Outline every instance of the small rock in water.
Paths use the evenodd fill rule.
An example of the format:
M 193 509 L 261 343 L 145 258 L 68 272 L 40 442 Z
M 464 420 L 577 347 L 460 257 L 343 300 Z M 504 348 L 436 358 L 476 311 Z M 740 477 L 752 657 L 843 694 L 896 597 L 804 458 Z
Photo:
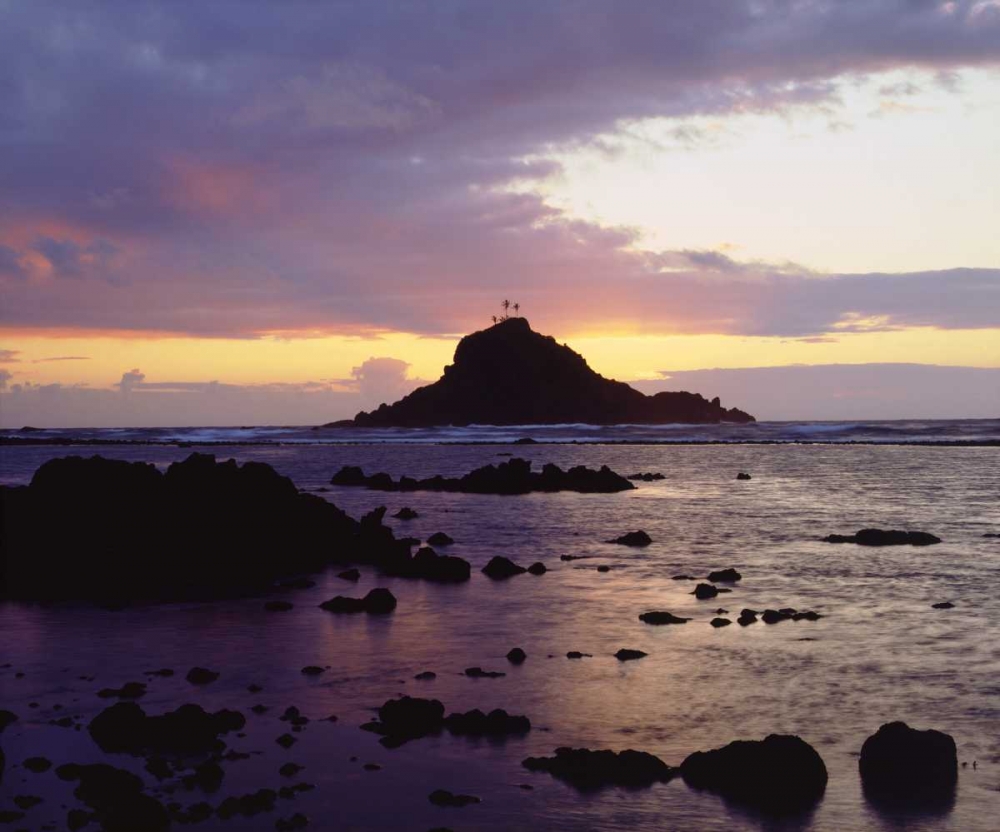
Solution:
M 343 596 L 337 596 L 319 605 L 321 609 L 336 613 L 354 613 L 365 612 L 371 614 L 389 614 L 397 607 L 397 600 L 387 588 L 377 588 L 371 590 L 365 597 L 360 599 Z
M 822 539 L 826 543 L 853 543 L 864 546 L 888 546 L 901 545 L 924 546 L 941 543 L 941 539 L 932 534 L 919 531 L 885 530 L 871 528 L 859 530 L 855 535 L 846 535 L 832 534 Z
M 757 612 L 751 609 L 743 609 L 741 612 L 737 622 L 741 626 L 747 626 L 758 621 Z
M 710 623 L 713 628 L 719 628 L 729 626 L 732 622 L 728 618 L 717 617 L 712 619 Z
M 194 667 L 186 674 L 186 680 L 193 685 L 203 685 L 211 683 L 219 679 L 220 673 L 200 667 Z
M 505 676 L 505 673 L 497 671 L 486 671 L 476 665 L 475 667 L 469 667 L 464 670 L 464 675 L 471 678 L 497 678 Z
M 668 782 L 678 771 L 651 754 L 633 750 L 626 750 L 617 753 L 609 750 L 574 749 L 567 747 L 558 747 L 553 757 L 529 757 L 522 762 L 523 766 L 532 771 L 544 771 L 582 791 L 591 791 L 605 786 L 646 787 L 658 782 Z
M 404 506 L 392 516 L 401 520 L 410 520 L 415 519 L 419 516 L 417 512 L 411 508 Z
M 492 579 L 497 580 L 507 579 L 513 576 L 525 573 L 526 569 L 516 564 L 507 558 L 502 556 L 494 556 L 482 570 L 482 572 Z
M 116 689 L 106 688 L 99 691 L 97 695 L 102 698 L 138 699 L 145 695 L 147 687 L 144 683 L 134 682 L 127 682 L 120 688 Z
M 639 615 L 639 620 L 650 625 L 655 625 L 682 624 L 692 620 L 689 618 L 684 618 L 676 616 L 669 612 L 663 611 L 651 611 Z
M 338 573 L 337 577 L 343 580 L 354 582 L 358 581 L 360 579 L 361 575 L 360 571 L 356 568 L 351 568 Z
M 33 773 L 39 774 L 48 771 L 52 765 L 51 761 L 44 757 L 37 756 L 28 758 L 21 764 L 25 769 Z
M 539 562 L 535 562 L 527 568 L 527 572 L 533 575 L 541 575 L 547 573 L 547 568 L 543 563 Z
M 635 481 L 651 482 L 666 479 L 664 474 L 657 472 L 642 472 L 627 476 L 627 479 Z
M 307 816 L 300 812 L 298 812 L 286 819 L 279 818 L 275 824 L 275 829 L 279 832 L 295 832 L 307 828 L 309 824 L 309 820 Z
M 627 649 L 623 648 L 616 652 L 615 658 L 622 662 L 627 661 L 640 659 L 646 657 L 648 654 L 642 651 L 633 649 Z
M 580 652 L 581 651 L 569 651 L 565 656 L 569 659 L 581 659 L 585 657 L 592 657 L 592 654 Z
M 480 799 L 474 796 L 462 794 L 455 794 L 449 791 L 443 789 L 439 789 L 432 792 L 428 797 L 429 801 L 436 806 L 447 807 L 463 807 L 468 805 L 480 803 Z
M 325 668 L 318 666 L 307 666 L 302 668 L 301 673 L 307 676 L 318 676 L 325 672 Z
M 954 604 L 950 602 L 941 602 L 930 605 L 935 609 L 950 609 L 954 608 Z
M 523 649 L 519 647 L 514 647 L 506 654 L 506 658 L 513 664 L 521 664 L 526 660 L 527 655 Z
M 672 580 L 681 581 L 689 581 L 698 580 L 696 577 L 688 575 L 683 574 L 679 575 L 672 576 Z
M 436 679 L 436 673 L 432 671 L 424 671 L 415 675 L 413 679 L 423 681 L 428 681 Z
M 280 600 L 273 600 L 265 603 L 263 608 L 267 611 L 274 612 L 283 612 L 292 610 L 295 605 L 291 602 Z
M 453 544 L 454 540 L 447 534 L 439 531 L 433 534 L 427 539 L 427 543 L 432 546 L 444 546 Z
M 705 600 L 713 598 L 719 594 L 720 590 L 716 587 L 710 584 L 703 583 L 699 583 L 691 594 L 695 595 L 698 600 Z
M 606 565 L 598 565 L 600 566 L 596 567 L 596 571 L 603 573 L 606 573 L 610 571 L 610 566 Z
M 279 774 L 284 777 L 294 777 L 303 770 L 304 766 L 293 762 L 286 762 L 279 769 Z
M 280 736 L 275 740 L 277 744 L 286 749 L 286 750 L 292 747 L 297 741 L 294 737 L 287 733 Z
M 736 479 L 742 481 L 748 481 L 752 479 L 751 474 L 744 472 L 738 472 Z
M 713 571 L 707 576 L 707 580 L 714 583 L 719 582 L 737 582 L 742 579 L 742 575 L 735 568 L 727 568 L 725 569 Z
M 531 730 L 531 724 L 527 717 L 519 715 L 512 715 L 502 709 L 495 709 L 488 714 L 478 709 L 462 713 L 452 713 L 443 722 L 450 733 L 458 735 L 500 737 L 498 736 L 524 734 Z
M 630 532 L 607 542 L 633 547 L 644 547 L 651 544 L 652 540 L 648 534 L 642 530 Z

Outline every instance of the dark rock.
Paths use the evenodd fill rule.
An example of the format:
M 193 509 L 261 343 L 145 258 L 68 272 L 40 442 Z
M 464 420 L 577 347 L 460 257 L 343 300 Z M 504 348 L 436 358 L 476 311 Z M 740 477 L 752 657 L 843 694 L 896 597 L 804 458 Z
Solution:
M 985 533 L 981 536 L 984 538 L 994 538 L 992 539 L 1000 538 L 1000 533 Z
M 698 600 L 705 600 L 713 598 L 719 594 L 720 590 L 716 587 L 710 584 L 703 583 L 699 583 L 691 594 L 695 595 Z
M 717 570 L 709 573 L 707 580 L 711 582 L 737 582 L 741 580 L 742 576 L 735 568 L 728 568 L 727 569 Z
M 792 615 L 784 612 L 772 609 L 767 609 L 760 615 L 765 624 L 772 624 L 791 619 Z
M 615 653 L 615 658 L 622 662 L 633 660 L 637 660 L 646 657 L 648 654 L 642 651 L 622 648 Z
M 7 824 L 16 822 L 24 818 L 25 814 L 24 812 L 9 810 L 0 810 L 0 824 Z
M 750 609 L 743 609 L 738 619 L 737 623 L 741 626 L 746 626 L 757 622 L 757 612 Z
M 710 623 L 712 627 L 717 628 L 728 626 L 732 623 L 729 619 L 725 618 L 718 617 L 711 619 Z
M 829 535 L 823 539 L 824 542 L 833 543 L 854 543 L 864 546 L 885 546 L 902 545 L 925 546 L 941 543 L 941 539 L 929 533 L 916 531 L 886 530 L 872 529 L 861 529 L 854 535 L 849 536 L 834 534 Z
M 44 802 L 41 797 L 30 795 L 16 795 L 13 800 L 17 807 L 22 810 L 28 810 Z
M 651 544 L 652 540 L 646 532 L 641 530 L 630 532 L 607 542 L 633 547 L 644 547 Z
M 910 803 L 916 805 L 946 800 L 952 796 L 956 785 L 958 772 L 956 746 L 952 736 L 936 730 L 917 730 L 900 721 L 882 725 L 877 732 L 864 741 L 859 760 L 859 769 L 865 795 L 875 801 Z
M 519 647 L 514 647 L 506 654 L 506 658 L 513 664 L 521 664 L 526 660 L 527 655 L 523 649 Z
M 427 543 L 432 546 L 445 546 L 453 544 L 454 540 L 447 534 L 439 531 L 434 533 L 427 539 Z
M 681 581 L 690 581 L 697 580 L 697 578 L 693 576 L 687 575 L 676 575 L 672 576 L 672 580 Z
M 255 792 L 237 797 L 228 797 L 217 808 L 216 813 L 222 820 L 228 820 L 238 815 L 245 817 L 252 817 L 265 812 L 273 811 L 278 794 L 270 789 L 260 789 Z
M 650 625 L 658 625 L 681 624 L 685 623 L 691 620 L 690 618 L 684 618 L 676 616 L 669 612 L 663 611 L 651 611 L 639 615 L 639 620 Z
M 438 475 L 420 480 L 405 476 L 395 481 L 387 474 L 382 473 L 366 476 L 360 469 L 345 466 L 332 479 L 333 484 L 364 487 L 374 490 L 401 492 L 426 491 L 512 495 L 543 492 L 573 491 L 583 493 L 612 493 L 634 489 L 633 484 L 604 465 L 598 470 L 577 466 L 565 471 L 554 464 L 546 464 L 540 472 L 531 471 L 531 461 L 514 458 L 496 465 L 486 465 L 458 478 Z
M 71 832 L 75 832 L 90 823 L 94 818 L 94 814 L 81 809 L 71 809 L 67 815 L 67 827 Z
M 307 666 L 302 668 L 301 673 L 307 676 L 318 676 L 325 672 L 325 668 L 318 666 Z
M 267 611 L 278 612 L 290 611 L 294 608 L 294 604 L 291 602 L 280 600 L 273 600 L 265 603 L 263 608 Z
M 199 667 L 195 667 L 190 670 L 186 676 L 186 680 L 190 683 L 196 685 L 203 685 L 211 683 L 219 679 L 220 673 Z
M 175 674 L 174 670 L 169 668 L 164 668 L 156 670 L 144 672 L 147 676 L 154 677 L 169 678 L 174 676 Z
M 531 727 L 530 722 L 526 716 L 511 715 L 502 709 L 495 709 L 487 714 L 478 709 L 474 709 L 465 713 L 452 713 L 445 720 L 444 725 L 450 733 L 458 735 L 485 736 L 497 736 L 527 733 Z
M 101 698 L 138 699 L 145 695 L 147 686 L 143 683 L 133 682 L 127 682 L 120 688 L 116 689 L 106 688 L 99 691 L 97 695 Z
M 307 816 L 300 812 L 298 812 L 286 819 L 279 818 L 275 823 L 276 832 L 295 832 L 299 830 L 307 828 L 309 824 L 309 820 Z
M 464 670 L 464 675 L 471 678 L 497 678 L 505 676 L 505 673 L 496 671 L 485 671 L 480 667 L 476 666 L 474 667 L 469 667 Z
M 284 777 L 293 777 L 302 771 L 304 767 L 293 762 L 286 762 L 279 769 L 279 774 Z
M 170 818 L 165 808 L 156 800 L 142 793 L 144 783 L 141 779 L 129 772 L 104 764 L 82 765 L 70 764 L 59 768 L 58 772 L 61 779 L 80 782 L 73 794 L 91 809 L 105 832 L 159 832 L 170 827 Z M 83 815 L 71 814 L 71 820 L 74 825 L 84 820 Z
M 382 767 L 378 764 L 374 763 L 365 763 L 362 768 L 366 771 L 372 772 L 381 770 Z
M 279 736 L 275 741 L 278 745 L 287 750 L 291 748 L 298 740 L 290 734 L 286 733 Z
M 224 779 L 224 770 L 215 762 L 209 761 L 197 766 L 192 774 L 184 777 L 182 781 L 185 788 L 190 789 L 198 788 L 207 793 L 214 793 L 220 788 Z
M 514 445 L 532 445 L 539 444 L 538 441 L 531 437 L 521 437 L 513 442 Z
M 581 651 L 570 651 L 565 654 L 568 659 L 581 659 L 585 657 L 592 657 L 592 654 L 580 652 Z
M 611 381 L 594 372 L 580 355 L 551 338 L 532 331 L 526 319 L 514 317 L 463 338 L 456 348 L 453 364 L 446 368 L 441 380 L 415 390 L 400 401 L 334 425 L 338 427 L 407 427 L 480 424 L 509 425 L 580 423 L 597 424 L 638 424 L 748 422 L 754 418 L 739 410 L 722 408 L 717 399 L 709 401 L 701 396 L 685 392 L 668 392 L 648 396 L 621 382 Z
M 2 733 L 5 729 L 18 720 L 17 715 L 10 711 L 5 709 L 0 709 L 0 733 Z
M 628 480 L 648 482 L 663 480 L 665 479 L 665 475 L 660 473 L 644 472 L 646 473 L 638 473 L 627 476 Z
M 527 572 L 533 575 L 541 575 L 547 573 L 547 568 L 543 563 L 539 562 L 535 562 L 527 568 Z
M 350 568 L 350 569 L 342 571 L 337 574 L 337 577 L 344 580 L 355 582 L 359 580 L 361 576 L 360 571 L 356 568 Z
M 583 791 L 595 790 L 605 786 L 643 787 L 659 782 L 668 782 L 678 772 L 654 755 L 629 749 L 618 753 L 608 750 L 574 749 L 566 747 L 556 748 L 554 757 L 528 757 L 521 765 L 532 771 L 545 771 Z
M 89 723 L 88 730 L 95 742 L 106 752 L 195 754 L 222 750 L 223 744 L 219 739 L 220 734 L 243 730 L 245 719 L 238 711 L 222 710 L 212 713 L 207 712 L 197 705 L 187 704 L 159 716 L 147 716 L 140 706 L 132 702 L 120 702 L 104 710 Z
M 490 578 L 496 580 L 506 579 L 516 575 L 525 573 L 527 570 L 511 561 L 507 558 L 502 556 L 494 556 L 481 571 Z
M 610 566 L 606 565 L 600 565 L 596 567 L 596 571 L 603 573 L 606 573 L 610 571 Z
M 313 588 L 316 586 L 316 582 L 310 579 L 304 577 L 281 581 L 277 583 L 277 587 L 284 589 L 304 590 Z
M 417 551 L 412 560 L 408 562 L 409 569 L 394 573 L 406 577 L 417 577 L 438 582 L 461 582 L 469 580 L 471 572 L 471 567 L 468 561 L 458 557 L 439 555 L 430 547 L 422 547 Z
M 409 507 L 403 507 L 392 516 L 401 520 L 410 520 L 415 519 L 419 516 L 416 511 Z
M 428 681 L 436 679 L 436 673 L 429 671 L 424 671 L 415 675 L 413 679 L 423 681 Z
M 285 722 L 289 722 L 294 726 L 300 727 L 308 723 L 310 720 L 300 712 L 299 708 L 293 706 L 289 706 L 279 719 Z
M 259 693 L 263 691 L 263 687 L 260 685 L 255 683 L 251 684 L 247 687 L 247 691 L 251 693 Z
M 354 613 L 365 612 L 371 614 L 389 614 L 396 608 L 397 603 L 395 598 L 389 590 L 384 588 L 372 589 L 363 599 L 337 596 L 319 605 L 324 610 L 336 613 Z
M 743 472 L 738 472 L 736 479 L 742 481 L 748 481 L 752 479 L 751 475 L 747 473 Z
M 686 783 L 693 788 L 712 791 L 729 800 L 751 806 L 766 813 L 783 814 L 807 810 L 823 796 L 827 781 L 827 770 L 821 757 L 810 745 L 795 735 L 770 735 L 762 741 L 735 741 L 721 748 L 705 752 L 695 752 L 685 759 L 681 767 L 681 773 Z
M 463 807 L 472 804 L 476 804 L 481 802 L 479 798 L 474 796 L 461 794 L 454 794 L 448 790 L 439 789 L 432 792 L 428 797 L 429 801 L 436 806 L 447 807 Z
M 29 486 L 0 488 L 0 510 L 6 526 L 0 544 L 0 562 L 4 563 L 1 597 L 40 600 L 85 599 L 117 607 L 124 600 L 167 600 L 227 597 L 265 591 L 286 576 L 320 571 L 331 561 L 330 551 L 365 549 L 356 546 L 357 522 L 317 495 L 300 493 L 291 480 L 261 462 L 219 462 L 211 455 L 194 454 L 161 473 L 153 464 L 76 456 L 49 460 L 36 470 Z M 136 557 L 136 540 L 143 541 L 143 557 Z M 80 556 L 81 541 L 86 544 L 87 557 Z
M 954 608 L 954 604 L 950 602 L 941 602 L 930 605 L 935 609 L 950 609 Z
M 164 758 L 155 756 L 148 759 L 144 768 L 146 771 L 158 780 L 165 780 L 173 777 L 173 770 L 169 764 Z
M 389 700 L 380 707 L 378 714 L 379 720 L 362 727 L 382 735 L 381 743 L 387 747 L 397 747 L 408 741 L 440 732 L 444 724 L 444 705 L 438 700 L 404 696 L 398 699 Z
M 23 768 L 33 773 L 39 774 L 48 771 L 52 766 L 51 761 L 44 757 L 37 756 L 28 758 L 22 763 Z

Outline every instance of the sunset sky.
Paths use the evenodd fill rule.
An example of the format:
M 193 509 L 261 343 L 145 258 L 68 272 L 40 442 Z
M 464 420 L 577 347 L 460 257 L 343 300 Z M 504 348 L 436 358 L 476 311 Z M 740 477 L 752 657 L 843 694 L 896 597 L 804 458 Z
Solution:
M 599 372 L 651 389 L 692 389 L 770 418 L 1000 416 L 1000 2 L 916 0 L 693 0 L 689 2 L 149 2 L 0 0 L 0 425 L 309 423 L 348 416 L 438 377 L 461 335 L 487 325 L 504 297 L 518 301 L 534 327 L 581 351 Z M 769 401 L 789 383 L 811 399 Z

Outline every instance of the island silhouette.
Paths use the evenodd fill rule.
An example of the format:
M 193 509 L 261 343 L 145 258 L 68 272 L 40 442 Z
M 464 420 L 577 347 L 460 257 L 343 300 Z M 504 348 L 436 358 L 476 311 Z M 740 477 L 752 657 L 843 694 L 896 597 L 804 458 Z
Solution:
M 362 411 L 352 419 L 328 423 L 322 427 L 419 427 L 481 425 L 517 425 L 583 423 L 600 425 L 689 423 L 693 424 L 754 422 L 754 416 L 736 408 L 723 408 L 718 397 L 710 400 L 691 392 L 662 392 L 649 396 L 624 383 L 606 378 L 589 367 L 584 357 L 550 337 L 534 331 L 526 318 L 503 316 L 490 327 L 463 337 L 456 348 L 454 359 L 437 382 L 418 388 L 394 404 L 384 404 L 369 412 Z

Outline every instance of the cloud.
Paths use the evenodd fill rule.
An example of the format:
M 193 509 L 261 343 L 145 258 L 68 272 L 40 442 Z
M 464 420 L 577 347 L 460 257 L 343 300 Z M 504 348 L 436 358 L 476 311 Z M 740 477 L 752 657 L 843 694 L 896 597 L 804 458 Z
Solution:
M 408 378 L 409 363 L 399 359 L 388 357 L 373 357 L 368 359 L 359 366 L 352 369 L 351 386 L 356 389 L 363 408 L 377 407 L 380 403 L 393 403 L 425 382 L 419 379 Z
M 634 232 L 573 221 L 535 195 L 508 193 L 512 182 L 537 182 L 558 172 L 552 149 L 588 143 L 644 118 L 814 109 L 836 118 L 842 88 L 869 74 L 916 67 L 942 84 L 955 82 L 958 70 L 1000 63 L 1000 13 L 990 4 L 864 0 L 848 3 L 733 2 L 588 4 L 571 2 L 497 4 L 409 3 L 172 4 L 114 1 L 65 8 L 40 2 L 9 5 L 0 39 L 0 115 L 5 163 L 0 170 L 0 326 L 172 332 L 235 336 L 298 331 L 456 333 L 481 323 L 497 298 L 515 291 L 531 310 L 551 310 L 552 326 L 581 328 L 608 317 L 662 330 L 820 335 L 855 316 L 897 326 L 917 321 L 943 327 L 996 325 L 998 270 L 889 275 L 794 275 L 782 264 L 742 264 L 718 252 L 643 251 Z M 701 136 L 681 131 L 676 142 L 699 142 Z M 904 285 L 923 305 L 899 295 Z M 893 98 L 910 92 L 898 81 Z
M 663 372 L 664 380 L 635 382 L 635 386 L 649 393 L 665 390 L 689 390 L 709 397 L 720 396 L 723 402 L 747 410 L 762 420 L 827 420 L 995 418 L 1000 411 L 1000 368 L 983 368 L 891 363 L 804 365 Z
M 90 356 L 83 356 L 70 355 L 66 356 L 55 356 L 36 359 L 32 360 L 32 363 L 42 363 L 67 361 L 90 360 Z
M 0 363 L 17 363 L 21 360 L 16 356 L 20 355 L 20 351 L 12 349 L 0 349 Z
M 0 369 L 0 390 L 6 390 L 8 383 L 13 376 L 11 372 L 5 369 Z
M 121 393 L 128 394 L 138 387 L 142 385 L 146 377 L 137 367 L 124 373 L 116 386 L 117 386 Z

